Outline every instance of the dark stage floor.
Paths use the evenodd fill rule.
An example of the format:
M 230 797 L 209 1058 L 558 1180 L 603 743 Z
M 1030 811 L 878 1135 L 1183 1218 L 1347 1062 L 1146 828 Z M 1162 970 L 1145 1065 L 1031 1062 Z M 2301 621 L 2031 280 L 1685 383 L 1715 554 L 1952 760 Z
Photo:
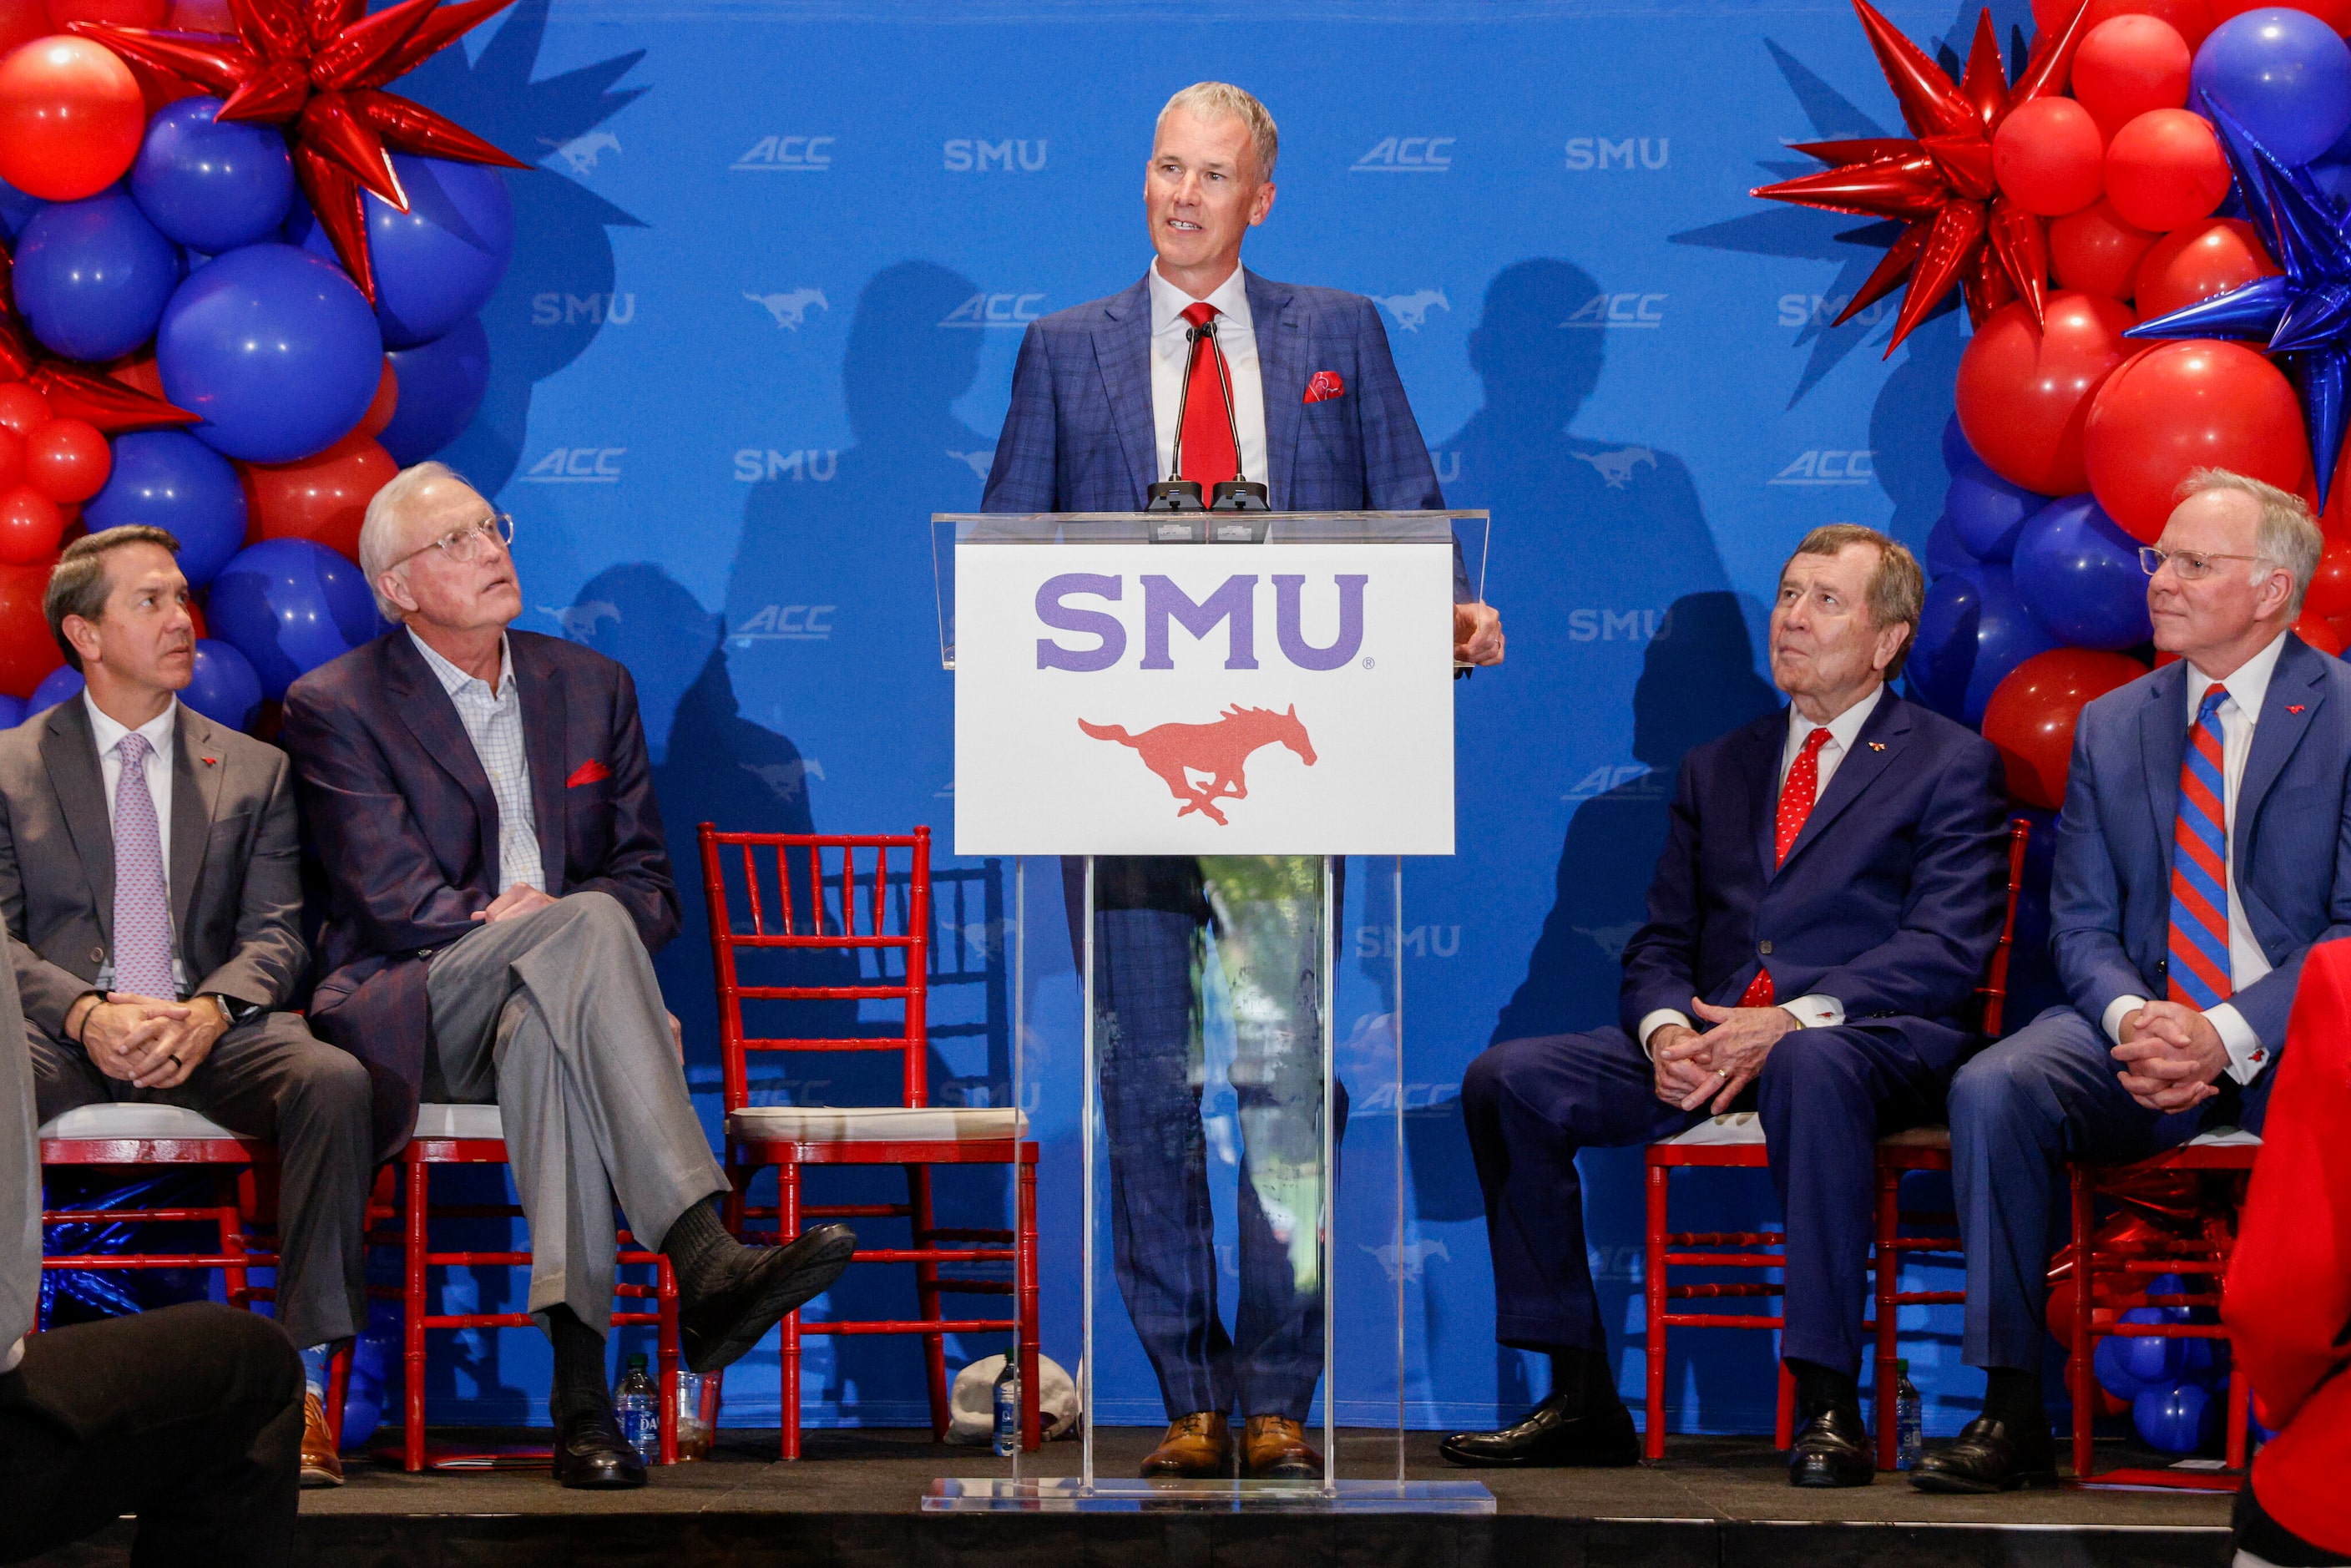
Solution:
M 2142 1563 L 2220 1568 L 2229 1561 L 2228 1499 L 2219 1495 L 2055 1490 L 1987 1499 L 1928 1498 L 1891 1476 L 1868 1489 L 1819 1493 L 1788 1488 L 1780 1458 L 1762 1439 L 1676 1439 L 1663 1465 L 1613 1471 L 1479 1472 L 1499 1503 L 1494 1519 L 1362 1516 L 1348 1519 L 1127 1514 L 922 1515 L 918 1502 L 933 1477 L 1002 1473 L 987 1450 L 933 1446 L 923 1432 L 810 1432 L 802 1462 L 777 1463 L 773 1433 L 727 1432 L 714 1460 L 658 1470 L 645 1490 L 615 1493 L 564 1492 L 542 1471 L 411 1476 L 358 1460 L 344 1489 L 304 1494 L 303 1561 L 347 1568 L 381 1564 L 1188 1564 L 1428 1563 L 1475 1568 L 1575 1568 L 1579 1564 L 1678 1568 L 1887 1563 L 1907 1568 L 2043 1564 L 2104 1568 Z M 1103 1474 L 1130 1474 L 1156 1433 L 1123 1428 L 1102 1432 L 1097 1460 Z M 127 1563 L 128 1528 L 41 1562 L 57 1564 Z M 1408 1451 L 1412 1479 L 1463 1479 L 1435 1454 L 1435 1434 L 1413 1434 Z M 1388 1438 L 1343 1433 L 1347 1473 L 1375 1474 Z M 1078 1445 L 1061 1442 L 1029 1458 L 1036 1473 L 1075 1474 Z

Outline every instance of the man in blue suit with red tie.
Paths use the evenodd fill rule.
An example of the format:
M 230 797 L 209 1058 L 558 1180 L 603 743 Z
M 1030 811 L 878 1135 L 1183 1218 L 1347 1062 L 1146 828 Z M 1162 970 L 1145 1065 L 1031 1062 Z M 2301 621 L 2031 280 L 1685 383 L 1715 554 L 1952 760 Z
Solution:
M 1968 1267 L 1963 1360 L 1988 1372 L 1983 1415 L 1912 1471 L 1913 1483 L 1929 1491 L 1979 1493 L 2055 1479 L 2054 1443 L 2042 1397 L 2051 1205 L 2059 1166 L 2067 1156 L 2105 1163 L 2143 1158 L 2222 1125 L 2260 1131 L 2304 956 L 2311 946 L 2351 935 L 2351 669 L 2290 633 L 2323 550 L 2320 531 L 2299 497 L 2240 476 L 2208 469 L 2191 476 L 2157 545 L 2142 551 L 2156 646 L 2179 659 L 2085 706 L 2076 730 L 2051 891 L 2053 950 L 2071 1006 L 2052 1009 L 1970 1062 L 1951 1088 L 1953 1179 Z
M 1336 290 L 1272 283 L 1240 267 L 1242 240 L 1272 209 L 1278 137 L 1273 120 L 1254 96 L 1224 83 L 1198 83 L 1174 95 L 1160 115 L 1146 175 L 1146 213 L 1155 260 L 1144 279 L 1117 294 L 1047 317 L 1028 329 L 982 507 L 992 513 L 1139 512 L 1160 478 L 1265 483 L 1274 511 L 1437 509 L 1445 504 L 1372 300 Z M 1235 1458 L 1227 1418 L 1237 1404 L 1248 1419 L 1240 1458 L 1253 1478 L 1320 1478 L 1322 1465 L 1301 1429 L 1322 1368 L 1321 1281 L 1299 1279 L 1276 1202 L 1262 1204 L 1245 1153 L 1239 1205 L 1241 1301 L 1231 1334 L 1219 1320 L 1202 1124 L 1197 967 L 1202 933 L 1213 918 L 1228 950 L 1278 890 L 1319 902 L 1311 862 L 1104 856 L 1095 865 L 1097 1010 L 1113 1189 L 1113 1245 L 1122 1293 L 1159 1378 L 1171 1427 L 1143 1467 L 1145 1476 L 1222 1476 Z M 1267 1014 L 1241 1033 L 1236 1053 L 1263 1066 L 1315 1037 L 1316 1022 L 1298 1002 L 1319 987 L 1269 983 Z M 1472 596 L 1457 558 L 1454 639 L 1457 660 L 1499 664 L 1504 648 L 1498 614 Z M 1235 1063 L 1245 1127 L 1320 1116 L 1321 1095 L 1286 1103 L 1280 1070 L 1249 1073 Z M 1064 862 L 1073 924 L 1081 903 L 1080 861 Z
M 1758 1109 L 1786 1219 L 1783 1354 L 1796 1380 L 1802 1424 L 1790 1458 L 1797 1486 L 1865 1485 L 1875 1474 L 1856 1395 L 1876 1138 L 1939 1116 L 1949 1079 L 1975 1040 L 1963 1016 L 1998 938 L 2003 898 L 2001 762 L 1981 737 L 1890 691 L 1915 633 L 1925 589 L 1917 564 L 1900 545 L 1870 528 L 1834 524 L 1809 533 L 1783 569 L 1771 626 L 1771 676 L 1792 705 L 1690 752 L 1683 762 L 1645 923 L 1625 946 L 1618 1028 L 1497 1043 L 1470 1064 L 1461 1099 L 1488 1210 L 1501 1343 L 1551 1354 L 1552 1393 L 1518 1425 L 1445 1438 L 1441 1451 L 1456 1464 L 1492 1467 L 1632 1464 L 1640 1453 L 1630 1418 L 1616 1393 L 1587 1261 L 1575 1153 L 1675 1136 L 1716 1113 Z

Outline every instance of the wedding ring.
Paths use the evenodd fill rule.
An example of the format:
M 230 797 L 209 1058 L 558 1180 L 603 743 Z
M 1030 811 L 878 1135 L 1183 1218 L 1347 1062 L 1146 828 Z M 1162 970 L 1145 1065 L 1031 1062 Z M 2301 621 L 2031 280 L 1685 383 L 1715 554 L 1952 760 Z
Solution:
M 1729 1074 L 1726 1069 L 1717 1069 L 1719 1078 L 1727 1081 Z

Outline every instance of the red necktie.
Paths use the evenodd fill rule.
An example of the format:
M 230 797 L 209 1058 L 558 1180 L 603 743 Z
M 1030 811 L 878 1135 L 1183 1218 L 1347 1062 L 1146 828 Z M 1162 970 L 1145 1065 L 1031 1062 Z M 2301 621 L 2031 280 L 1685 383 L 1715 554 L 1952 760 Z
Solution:
M 1179 476 L 1207 486 L 1235 478 L 1240 472 L 1225 397 L 1230 375 L 1215 336 L 1201 338 L 1186 392 Z M 1181 315 L 1196 329 L 1220 314 L 1215 306 L 1196 301 L 1185 308 Z
M 1779 800 L 1775 826 L 1775 868 L 1782 864 L 1815 804 L 1819 783 L 1819 755 L 1831 735 L 1824 727 L 1813 730 L 1790 771 Z M 1760 970 L 1740 999 L 1740 1007 L 1767 1007 L 1775 1004 L 1775 989 L 1768 967 Z

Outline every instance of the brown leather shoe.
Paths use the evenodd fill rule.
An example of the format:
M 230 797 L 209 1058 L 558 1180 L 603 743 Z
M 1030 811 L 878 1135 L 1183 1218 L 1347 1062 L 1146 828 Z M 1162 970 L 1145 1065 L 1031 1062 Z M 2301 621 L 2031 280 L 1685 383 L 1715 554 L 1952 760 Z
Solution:
M 1279 1416 L 1251 1416 L 1247 1421 L 1243 1446 L 1244 1475 L 1254 1479 L 1321 1480 L 1323 1471 L 1323 1458 L 1306 1442 L 1301 1423 Z
M 1223 1479 L 1229 1476 L 1233 1449 L 1226 1415 L 1215 1412 L 1196 1412 L 1171 1422 L 1162 1441 L 1144 1460 L 1139 1473 L 1144 1478 Z
M 305 1391 L 304 1431 L 300 1450 L 300 1486 L 304 1488 L 333 1487 L 344 1484 L 344 1472 L 319 1395 Z

